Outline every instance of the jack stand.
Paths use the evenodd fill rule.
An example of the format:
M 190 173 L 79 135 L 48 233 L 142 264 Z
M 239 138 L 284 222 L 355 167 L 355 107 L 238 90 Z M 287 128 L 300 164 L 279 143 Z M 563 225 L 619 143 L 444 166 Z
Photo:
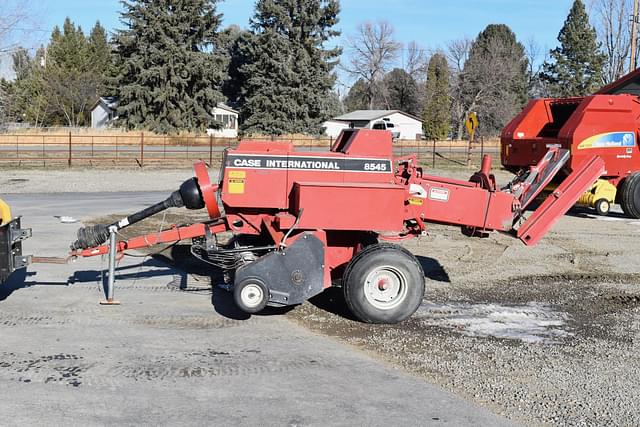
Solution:
M 106 289 L 105 288 L 106 300 L 100 301 L 100 305 L 120 305 L 120 302 L 113 299 L 114 290 L 115 282 L 115 271 L 117 250 L 116 233 L 117 230 L 115 226 L 111 226 L 109 229 L 109 262 L 108 279 Z

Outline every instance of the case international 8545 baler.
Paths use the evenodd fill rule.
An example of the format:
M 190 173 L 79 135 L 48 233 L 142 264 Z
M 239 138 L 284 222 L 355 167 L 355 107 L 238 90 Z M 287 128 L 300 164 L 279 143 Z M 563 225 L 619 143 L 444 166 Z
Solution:
M 640 218 L 640 150 L 638 144 L 640 117 L 640 69 L 604 87 L 594 95 L 576 98 L 550 99 L 538 99 L 530 101 L 523 111 L 506 126 L 501 135 L 501 159 L 504 167 L 515 173 L 537 163 L 551 146 L 570 151 L 570 157 L 558 179 L 566 176 L 586 159 L 597 155 L 605 162 L 605 172 L 579 200 L 580 204 L 594 207 L 601 214 L 608 214 L 611 203 L 616 202 L 620 204 L 625 214 L 634 218 Z
M 165 200 L 113 223 L 81 228 L 71 250 L 72 257 L 88 257 L 109 254 L 109 268 L 106 303 L 112 303 L 116 255 L 127 250 L 191 239 L 191 254 L 213 268 L 222 269 L 239 307 L 249 313 L 259 312 L 267 306 L 285 306 L 299 304 L 333 286 L 342 287 L 346 302 L 356 317 L 364 322 L 391 323 L 402 321 L 414 313 L 424 297 L 425 275 L 417 258 L 396 242 L 426 234 L 426 223 L 439 223 L 460 226 L 468 236 L 481 236 L 491 231 L 510 233 L 527 245 L 535 244 L 595 180 L 605 172 L 604 162 L 596 155 L 570 167 L 572 171 L 534 212 L 525 217 L 525 209 L 569 161 L 569 151 L 550 147 L 540 160 L 503 188 L 498 188 L 490 170 L 491 158 L 485 156 L 480 170 L 467 181 L 432 176 L 420 167 L 415 156 L 393 157 L 391 134 L 385 130 L 344 130 L 328 152 L 300 152 L 290 142 L 246 141 L 225 152 L 219 181 L 212 183 L 204 162 L 195 164 L 195 175 Z M 116 240 L 117 231 L 170 207 L 182 207 L 207 210 L 207 221 L 121 241 Z

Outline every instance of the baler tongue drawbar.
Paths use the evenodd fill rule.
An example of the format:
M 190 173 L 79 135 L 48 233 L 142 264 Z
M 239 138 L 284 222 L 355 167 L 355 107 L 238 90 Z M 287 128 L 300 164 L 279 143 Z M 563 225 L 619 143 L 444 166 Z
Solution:
M 108 225 L 104 224 L 99 224 L 89 227 L 80 228 L 77 233 L 77 239 L 71 246 L 71 250 L 86 249 L 101 245 L 109 239 L 111 231 L 116 231 L 138 222 L 153 215 L 173 207 L 185 207 L 188 209 L 202 209 L 205 205 L 204 200 L 198 182 L 197 178 L 190 178 L 181 185 L 179 190 L 173 192 L 168 198 L 164 200 L 128 216 L 118 221 Z

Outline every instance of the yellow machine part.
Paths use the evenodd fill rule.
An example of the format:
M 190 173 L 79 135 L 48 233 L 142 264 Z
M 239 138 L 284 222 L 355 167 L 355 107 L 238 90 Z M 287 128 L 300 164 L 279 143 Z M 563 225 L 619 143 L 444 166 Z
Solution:
M 597 201 L 603 199 L 607 200 L 610 203 L 614 203 L 616 196 L 617 188 L 606 180 L 598 179 L 594 185 L 581 196 L 577 203 L 579 205 L 594 207 Z
M 8 204 L 1 199 L 0 200 L 0 226 L 4 225 L 12 220 L 12 215 L 11 210 Z

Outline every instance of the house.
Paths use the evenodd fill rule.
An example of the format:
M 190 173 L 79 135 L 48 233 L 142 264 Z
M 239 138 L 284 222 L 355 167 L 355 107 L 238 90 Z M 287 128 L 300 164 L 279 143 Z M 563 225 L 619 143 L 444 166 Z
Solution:
M 118 97 L 100 97 L 91 110 L 91 128 L 104 128 L 110 126 L 110 123 L 117 118 L 116 111 L 118 104 Z
M 324 123 L 325 134 L 332 137 L 337 137 L 342 130 L 348 128 L 387 129 L 393 133 L 400 139 L 414 140 L 421 139 L 423 131 L 422 126 L 422 121 L 418 118 L 410 114 L 397 110 L 357 110 L 352 112 L 336 117 Z
M 239 112 L 222 103 L 218 103 L 216 107 L 212 110 L 212 115 L 215 121 L 222 124 L 222 129 L 207 129 L 207 134 L 219 137 L 223 137 L 236 138 L 238 134 L 238 118 Z M 109 126 L 117 117 L 118 97 L 100 97 L 91 110 L 92 128 L 104 128 Z
M 222 124 L 222 129 L 207 129 L 207 134 L 217 137 L 234 138 L 238 137 L 238 120 L 239 112 L 223 103 L 218 103 L 212 112 L 215 121 Z

